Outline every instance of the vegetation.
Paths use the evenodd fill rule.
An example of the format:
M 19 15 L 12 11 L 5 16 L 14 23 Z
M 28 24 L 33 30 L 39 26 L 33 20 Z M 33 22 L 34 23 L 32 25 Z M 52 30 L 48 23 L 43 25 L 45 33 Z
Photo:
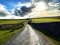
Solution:
M 39 31 L 37 31 L 51 43 L 49 44 L 56 45 L 57 45 L 56 40 L 55 40 L 51 38 Z
M 4 19 L 4 20 L 0 20 L 0 25 L 4 25 L 4 24 L 15 24 L 16 26 L 15 27 L 13 26 L 13 28 L 14 30 L 11 32 L 11 30 L 0 30 L 0 45 L 2 45 L 4 43 L 9 40 L 8 39 L 10 39 L 13 35 L 15 35 L 16 33 L 21 32 L 23 28 L 24 25 L 20 28 L 17 29 L 17 27 L 16 26 L 18 26 L 19 23 L 24 24 L 24 22 L 26 22 L 26 20 L 19 20 L 19 19 L 18 20 L 16 19 L 15 21 L 14 19 Z M 37 18 L 37 19 L 32 19 L 32 23 L 48 23 L 48 22 L 60 22 L 60 19 L 57 18 Z M 56 42 L 56 41 L 52 41 L 53 39 L 49 37 L 50 40 L 53 42 Z M 8 27 L 10 27 L 9 25 Z M 23 23 L 22 22 L 23 22 Z M 18 23 L 18 24 L 17 24 Z M 17 24 L 17 25 L 16 24 Z M 16 29 L 15 28 L 16 28 Z
M 12 24 L 19 23 L 25 21 L 27 20 L 23 20 L 15 19 L 2 19 L 4 20 L 0 19 L 0 24 Z
M 60 22 L 60 19 L 56 18 L 34 18 L 36 19 L 32 19 L 32 23 L 43 23 L 54 22 Z
M 18 32 L 21 32 L 24 26 L 25 21 L 26 22 L 26 20 L 9 20 L 8 18 L 7 20 L 0 20 L 0 26 L 2 26 L 3 28 L 2 28 L 3 30 L 0 30 L 0 45 L 1 45 L 10 39 L 13 35 L 17 34 Z M 4 25 L 8 25 L 7 29 L 6 26 L 4 27 Z M 10 30 L 10 27 L 12 30 Z M 4 30 L 6 28 L 6 30 Z M 7 30 L 9 28 L 9 30 Z M 21 23 L 21 24 L 20 23 Z M 12 25 L 13 24 L 13 25 Z M 23 24 L 23 25 L 22 24 Z M 3 26 L 2 25 L 3 25 Z M 4 28 L 4 29 L 3 28 Z
M 40 33 L 50 41 L 50 43 L 52 43 L 54 45 L 60 45 L 60 38 L 59 33 L 60 35 L 59 31 L 60 33 L 59 29 L 60 31 L 59 26 L 60 18 L 34 18 L 33 20 L 32 18 L 32 23 L 31 24 L 33 27 L 34 28 L 37 30 L 39 30 Z M 55 36 L 55 39 L 51 37 L 50 36 L 50 35 L 54 37 L 54 34 L 58 36 Z M 57 22 L 56 24 L 54 23 Z M 55 27 L 55 31 L 54 29 Z M 36 25 L 35 26 L 35 24 L 36 24 Z M 50 24 L 51 24 L 51 25 L 50 26 Z M 48 27 L 48 25 L 49 25 L 49 26 Z M 52 25 L 53 25 L 53 26 L 52 27 Z M 55 26 L 54 27 L 54 25 L 55 25 Z M 57 30 L 57 28 L 58 28 L 58 29 Z
M 6 30 L 0 31 L 0 45 L 1 45 L 7 41 L 14 35 L 17 33 L 22 31 L 22 28 L 18 30 L 14 30 L 13 32 L 10 32 L 10 30 Z

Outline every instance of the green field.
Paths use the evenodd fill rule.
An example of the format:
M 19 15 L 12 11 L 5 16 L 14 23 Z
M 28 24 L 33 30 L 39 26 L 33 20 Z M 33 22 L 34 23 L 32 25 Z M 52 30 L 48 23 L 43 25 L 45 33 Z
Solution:
M 15 19 L 6 19 L 2 20 L 1 18 L 0 23 L 1 24 L 13 24 L 23 22 L 27 20 L 23 20 Z
M 32 19 L 32 23 L 43 23 L 54 22 L 60 22 L 60 19 L 56 18 L 34 18 L 36 19 Z
M 22 28 L 15 30 L 12 32 L 9 31 L 11 30 L 0 30 L 0 45 L 1 45 L 10 39 L 13 35 L 17 34 L 17 33 L 22 31 L 23 27 Z M 6 19 L 8 20 L 0 20 L 0 25 L 5 24 L 11 24 L 22 23 L 22 22 L 25 23 L 27 21 L 25 20 L 12 20 Z

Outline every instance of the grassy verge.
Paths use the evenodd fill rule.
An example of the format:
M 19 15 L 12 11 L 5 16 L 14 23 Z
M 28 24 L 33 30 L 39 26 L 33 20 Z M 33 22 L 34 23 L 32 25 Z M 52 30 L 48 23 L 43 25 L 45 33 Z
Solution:
M 51 38 L 39 31 L 38 31 L 40 34 L 48 40 L 50 44 L 55 45 L 57 45 L 56 40 L 55 40 Z
M 43 23 L 54 22 L 60 22 L 60 19 L 56 18 L 35 18 L 37 19 L 32 19 L 32 23 Z
M 11 30 L 1 30 L 0 33 L 0 45 L 4 45 L 2 44 L 4 43 L 10 39 L 11 37 L 17 33 L 22 31 L 23 27 L 19 28 L 21 29 L 16 29 L 12 32 L 9 31 Z M 25 20 L 0 20 L 0 25 L 3 24 L 14 24 L 23 22 L 24 23 L 27 21 Z
M 10 30 L 8 30 L 0 31 L 0 45 L 1 45 L 7 41 L 9 40 L 7 39 L 9 39 L 15 34 L 22 31 L 22 27 L 21 29 L 13 31 L 14 32 L 10 32 Z
M 60 42 L 58 42 L 52 38 L 47 36 L 48 35 L 43 34 L 42 32 L 38 31 L 41 35 L 47 39 L 52 45 L 60 45 Z

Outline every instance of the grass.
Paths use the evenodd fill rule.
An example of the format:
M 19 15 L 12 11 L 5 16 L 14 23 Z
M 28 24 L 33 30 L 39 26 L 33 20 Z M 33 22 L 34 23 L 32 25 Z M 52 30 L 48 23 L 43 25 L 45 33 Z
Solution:
M 0 19 L 0 24 L 13 24 L 25 21 L 27 20 L 23 20 L 15 19 L 2 19 L 4 20 Z
M 38 31 L 40 34 L 48 40 L 50 44 L 54 45 L 58 45 L 57 44 L 55 40 L 51 38 L 39 31 Z
M 13 31 L 14 32 L 10 32 L 10 30 L 4 30 L 0 31 L 0 45 L 1 45 L 7 41 L 9 39 L 15 34 L 21 31 L 22 27 L 21 29 Z M 60 20 L 60 19 L 54 18 L 38 18 L 36 19 L 32 19 L 32 23 L 40 23 L 53 22 L 59 22 Z M 0 24 L 12 24 L 19 23 L 27 20 L 16 20 L 18 19 L 14 20 L 10 20 L 8 19 L 6 20 L 0 20 Z M 49 40 L 55 43 L 56 41 L 55 42 L 52 38 L 48 37 Z M 47 36 L 46 35 L 46 37 L 47 37 Z
M 44 23 L 55 22 L 60 22 L 60 19 L 56 18 L 34 18 L 36 19 L 32 19 L 32 23 Z M 53 45 L 60 45 L 60 42 L 58 42 L 52 38 L 47 36 L 48 35 L 46 35 L 39 31 L 40 33 L 41 34 L 49 40 L 49 42 Z
M 59 45 L 60 43 L 57 43 L 57 41 L 50 37 L 49 37 L 42 32 L 38 30 L 35 29 L 36 31 L 46 39 L 47 39 L 50 44 L 53 45 Z M 32 26 L 32 25 L 31 24 L 31 26 Z
M 22 31 L 23 27 L 22 28 L 15 30 L 12 32 L 9 31 L 11 30 L 1 30 L 0 33 L 0 45 L 1 45 L 7 41 L 14 35 L 17 33 Z M 14 24 L 23 22 L 23 23 L 27 21 L 25 20 L 17 20 L 17 19 L 15 20 L 11 19 L 13 20 L 9 19 L 8 19 L 6 20 L 0 20 L 0 25 L 3 24 Z
M 58 42 L 52 38 L 47 36 L 48 35 L 43 34 L 42 32 L 38 31 L 40 34 L 48 40 L 50 44 L 55 45 L 60 45 L 60 42 Z
M 0 31 L 0 45 L 1 45 L 7 41 L 9 40 L 7 39 L 9 39 L 14 35 L 19 32 L 21 32 L 22 28 L 21 29 L 13 31 L 14 32 L 10 32 L 10 30 L 6 30 Z
M 32 19 L 32 23 L 43 23 L 54 22 L 60 22 L 60 19 L 56 18 L 39 18 L 35 19 Z

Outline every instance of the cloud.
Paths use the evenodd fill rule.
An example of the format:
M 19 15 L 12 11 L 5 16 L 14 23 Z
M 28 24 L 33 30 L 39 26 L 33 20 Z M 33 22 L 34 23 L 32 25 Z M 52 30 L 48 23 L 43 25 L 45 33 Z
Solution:
M 53 2 L 60 3 L 60 0 L 53 0 Z
M 16 5 L 16 7 L 23 7 L 21 6 L 31 7 L 31 3 L 30 2 L 24 3 L 20 3 L 19 1 Z
M 31 2 L 23 3 L 18 2 L 18 3 L 14 5 L 14 7 L 11 11 L 13 14 L 15 9 L 16 10 L 17 8 L 17 10 L 21 10 L 21 7 L 25 6 L 29 8 L 30 6 L 31 8 Z
M 55 6 L 55 7 L 59 6 L 59 3 L 50 2 L 48 5 L 51 6 Z
M 29 16 L 30 15 L 22 17 L 13 15 L 7 15 L 9 16 L 1 17 L 0 18 L 1 19 L 27 19 Z
M 11 14 L 9 13 L 4 5 L 0 4 L 0 16 L 4 16 L 9 15 Z
M 0 10 L 6 10 L 6 9 L 4 5 L 0 4 Z
M 42 1 L 40 0 L 32 0 L 30 1 L 37 2 Z
M 35 4 L 35 8 L 32 9 L 31 15 L 34 15 L 42 11 L 46 10 L 46 7 L 45 2 L 39 1 L 41 2 L 36 2 Z
M 22 16 L 22 17 L 29 14 L 31 11 L 31 7 L 22 6 L 21 9 L 22 10 L 15 9 L 14 12 L 16 16 Z
M 31 11 L 28 15 L 27 13 L 27 17 L 29 15 L 33 15 L 30 17 L 47 17 L 52 16 L 50 17 L 55 16 L 59 16 L 60 14 L 59 9 L 58 11 L 60 3 L 54 3 L 53 0 L 41 0 L 43 1 L 39 0 L 35 0 L 35 2 L 32 2 L 35 4 L 35 8 L 32 9 L 32 13 Z M 22 3 L 18 2 L 15 6 L 16 8 L 13 9 L 14 11 L 17 7 L 18 11 L 19 9 L 20 11 L 22 6 L 30 7 L 31 6 L 31 2 L 26 3 Z M 32 0 L 32 1 L 33 1 L 34 0 Z M 42 4 L 42 5 L 41 6 L 41 4 Z M 12 10 L 12 12 L 13 12 L 13 11 Z M 56 11 L 57 11 L 57 12 L 56 13 Z
M 47 11 L 48 9 L 48 11 L 51 10 L 58 10 L 59 8 L 60 3 L 49 2 L 48 5 Z
M 60 10 L 55 10 L 51 11 L 44 11 L 40 14 L 43 16 L 60 16 Z
M 39 1 L 39 2 L 35 2 L 35 8 L 34 9 L 32 9 L 32 12 L 29 13 L 28 15 L 32 15 L 32 17 L 53 17 L 53 16 L 60 16 L 60 11 L 58 10 L 60 3 L 54 3 L 54 2 L 52 2 L 51 0 L 48 1 L 49 0 Z M 48 2 L 46 3 L 46 1 Z M 46 5 L 47 4 L 47 5 Z

